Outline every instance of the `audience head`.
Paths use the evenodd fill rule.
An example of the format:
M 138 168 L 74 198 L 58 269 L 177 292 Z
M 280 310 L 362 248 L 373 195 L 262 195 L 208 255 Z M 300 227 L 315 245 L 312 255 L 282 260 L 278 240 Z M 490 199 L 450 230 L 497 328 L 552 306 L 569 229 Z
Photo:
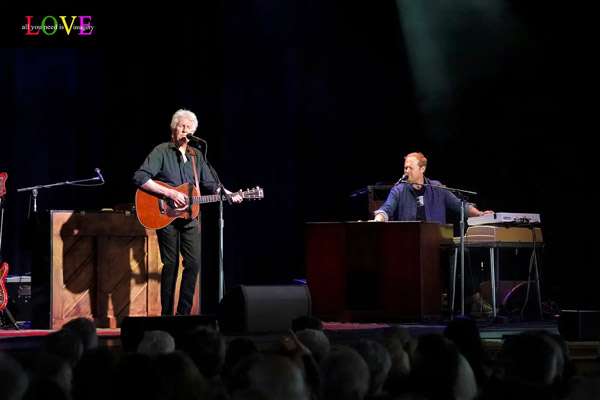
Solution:
M 296 335 L 299 341 L 310 350 L 313 357 L 316 362 L 319 363 L 329 355 L 330 351 L 330 343 L 328 338 L 323 331 L 318 330 L 314 329 L 302 329 L 304 330 L 297 331 Z
M 368 339 L 361 339 L 353 345 L 353 348 L 362 356 L 366 363 L 369 370 L 370 379 L 368 395 L 378 395 L 382 390 L 384 383 L 387 379 L 388 373 L 391 367 L 391 358 L 389 353 L 385 347 L 381 343 Z
M 367 364 L 357 351 L 352 348 L 346 346 L 332 349 L 330 354 L 320 365 L 322 381 L 322 400 L 363 400 L 368 392 L 370 379 L 369 370 Z
M 143 339 L 138 345 L 137 352 L 144 355 L 151 356 L 168 353 L 175 351 L 175 342 L 173 337 L 170 333 L 163 331 L 145 331 Z
M 204 377 L 209 379 L 220 374 L 225 360 L 225 354 L 226 348 L 225 341 L 219 330 L 211 326 L 205 325 L 200 325 L 185 333 L 182 348 L 183 352 L 190 356 Z
M 454 343 L 465 357 L 469 360 L 475 360 L 480 362 L 485 360 L 485 354 L 480 336 L 479 330 L 475 322 L 469 318 L 456 318 L 448 323 L 448 324 L 444 331 L 444 335 Z
M 460 353 L 455 345 L 448 339 L 439 334 L 433 333 L 420 335 L 411 363 L 410 385 L 413 392 L 432 398 L 439 399 L 452 397 L 466 399 L 473 398 L 478 390 L 473 372 L 468 363 Z
M 83 347 L 84 351 L 89 349 L 96 348 L 98 344 L 98 337 L 96 327 L 93 321 L 87 318 L 80 317 L 72 320 L 63 325 L 62 329 L 71 331 L 79 336 L 81 340 Z
M 566 382 L 572 378 L 576 373 L 576 368 L 570 357 L 570 356 L 567 344 L 563 337 L 559 334 L 554 333 L 545 330 L 541 330 L 537 332 L 541 335 L 545 335 L 555 343 L 557 347 L 556 347 L 559 354 L 556 361 L 558 362 L 557 368 L 560 372 L 560 376 L 556 378 L 557 384 L 559 381 Z
M 62 330 L 61 330 L 50 333 L 43 337 L 41 345 L 41 349 L 43 353 L 51 354 L 59 357 L 66 361 L 71 367 L 75 365 L 83 353 L 83 345 L 79 335 L 70 330 Z
M 408 352 L 405 350 L 403 342 L 393 335 L 389 336 L 384 335 L 381 340 L 382 343 L 388 351 L 391 360 L 391 364 L 385 384 L 385 389 L 391 393 L 397 393 L 404 390 L 406 379 L 410 372 L 410 358 Z
M 248 373 L 250 389 L 259 393 L 263 393 L 275 400 L 310 400 L 309 390 L 306 384 L 302 371 L 293 361 L 286 357 L 277 355 L 269 355 L 256 360 L 249 369 Z
M 416 347 L 417 342 L 410 334 L 406 328 L 399 326 L 392 326 L 392 327 L 385 329 L 381 337 L 381 342 L 385 344 L 389 343 L 394 342 L 400 343 L 405 351 L 409 357 L 411 357 Z
M 453 320 L 449 323 L 444 331 L 444 336 L 451 340 L 457 346 L 459 351 L 468 361 L 475 375 L 478 385 L 484 384 L 491 372 L 487 365 L 489 364 L 483 345 L 477 325 L 472 319 L 466 318 L 458 318 Z
M 501 377 L 506 379 L 521 380 L 542 385 L 554 385 L 561 379 L 564 362 L 562 358 L 562 353 L 558 344 L 546 334 L 541 334 L 538 332 L 524 332 L 517 335 L 505 337 L 499 353 L 497 359 Z
M 156 356 L 157 363 L 160 367 L 160 373 L 162 384 L 162 395 L 164 399 L 175 400 L 202 400 L 207 398 L 208 394 L 208 386 L 206 381 L 191 358 L 187 355 L 180 351 L 163 353 Z

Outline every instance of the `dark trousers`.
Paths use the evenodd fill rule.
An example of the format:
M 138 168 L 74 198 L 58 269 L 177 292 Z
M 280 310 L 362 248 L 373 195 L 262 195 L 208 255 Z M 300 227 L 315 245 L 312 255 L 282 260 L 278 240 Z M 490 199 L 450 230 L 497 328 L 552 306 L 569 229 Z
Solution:
M 201 262 L 201 238 L 199 226 L 185 227 L 187 221 L 179 219 L 174 221 L 169 225 L 156 231 L 163 267 L 161 274 L 161 315 L 173 315 L 174 310 L 175 290 L 178 272 L 178 255 L 181 254 L 182 258 L 183 271 L 180 286 L 177 310 L 177 315 L 189 315 L 192 308 L 196 282 L 199 275 Z

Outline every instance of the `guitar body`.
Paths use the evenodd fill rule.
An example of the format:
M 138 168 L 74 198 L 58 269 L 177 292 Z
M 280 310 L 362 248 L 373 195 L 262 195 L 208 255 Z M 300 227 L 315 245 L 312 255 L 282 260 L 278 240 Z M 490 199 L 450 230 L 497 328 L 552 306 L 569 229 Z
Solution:
M 199 204 L 193 204 L 189 206 L 181 208 L 174 207 L 172 200 L 163 198 L 139 188 L 136 193 L 136 197 L 135 202 L 138 219 L 143 226 L 149 229 L 159 229 L 168 225 L 177 218 L 192 219 L 197 217 L 199 213 Z M 161 182 L 155 181 L 159 185 L 176 190 L 185 195 L 190 197 L 190 188 L 192 196 L 199 196 L 198 190 L 191 184 L 184 184 L 175 188 Z
M 2 263 L 2 265 L 0 268 L 0 311 L 4 310 L 7 304 L 8 300 L 8 296 L 6 290 L 5 283 L 5 279 L 8 274 L 9 267 L 7 263 Z

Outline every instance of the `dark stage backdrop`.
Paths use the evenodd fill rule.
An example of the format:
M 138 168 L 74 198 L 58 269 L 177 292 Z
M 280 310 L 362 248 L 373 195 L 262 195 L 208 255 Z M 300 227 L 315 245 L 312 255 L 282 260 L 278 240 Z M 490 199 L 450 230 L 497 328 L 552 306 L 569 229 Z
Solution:
M 217 2 L 167 2 L 158 6 L 80 2 L 2 2 L 0 41 L 0 170 L 8 173 L 2 255 L 16 275 L 32 270 L 25 227 L 32 210 L 29 193 L 17 193 L 16 188 L 95 177 L 94 168 L 100 168 L 107 184 L 93 187 L 60 186 L 39 191 L 38 209 L 96 210 L 134 201 L 133 173 L 155 145 L 170 138 L 169 122 L 174 110 L 187 107 L 199 116 L 198 135 L 208 141 L 207 157 L 229 190 L 259 185 L 265 189 L 265 200 L 225 207 L 225 272 L 227 288 L 237 284 L 285 284 L 304 277 L 304 226 L 307 221 L 344 221 L 362 218 L 350 193 L 377 182 L 395 182 L 402 174 L 403 154 L 422 150 L 431 160 L 426 174 L 452 187 L 478 192 L 477 206 L 497 211 L 541 213 L 546 246 L 543 261 L 544 297 L 557 301 L 561 307 L 599 308 L 595 289 L 599 276 L 594 233 L 587 228 L 596 224 L 593 171 L 595 151 L 588 125 L 592 111 L 587 95 L 596 93 L 596 71 L 586 62 L 592 51 L 584 9 L 568 9 L 564 3 L 541 1 L 393 1 L 228 0 Z M 204 257 L 202 293 L 205 312 L 215 312 L 217 293 L 217 206 L 209 205 L 203 208 Z M 27 15 L 36 26 L 49 14 L 61 24 L 60 16 L 77 16 L 94 28 L 88 36 L 58 29 L 54 35 L 26 35 Z

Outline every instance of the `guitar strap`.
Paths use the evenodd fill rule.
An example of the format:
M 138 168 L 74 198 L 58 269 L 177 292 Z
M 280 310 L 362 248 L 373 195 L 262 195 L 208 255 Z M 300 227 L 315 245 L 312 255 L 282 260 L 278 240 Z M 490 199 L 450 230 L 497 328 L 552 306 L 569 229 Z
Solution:
M 198 181 L 197 169 L 195 160 L 196 156 L 196 153 L 194 149 L 190 146 L 188 146 L 188 152 L 189 150 L 191 156 L 194 173 L 195 182 L 195 186 L 197 190 L 198 195 L 200 195 L 199 180 Z M 198 220 L 198 231 L 200 231 L 200 211 L 197 216 Z M 193 203 L 189 206 L 193 208 Z M 191 211 L 190 209 L 190 213 L 191 215 Z

